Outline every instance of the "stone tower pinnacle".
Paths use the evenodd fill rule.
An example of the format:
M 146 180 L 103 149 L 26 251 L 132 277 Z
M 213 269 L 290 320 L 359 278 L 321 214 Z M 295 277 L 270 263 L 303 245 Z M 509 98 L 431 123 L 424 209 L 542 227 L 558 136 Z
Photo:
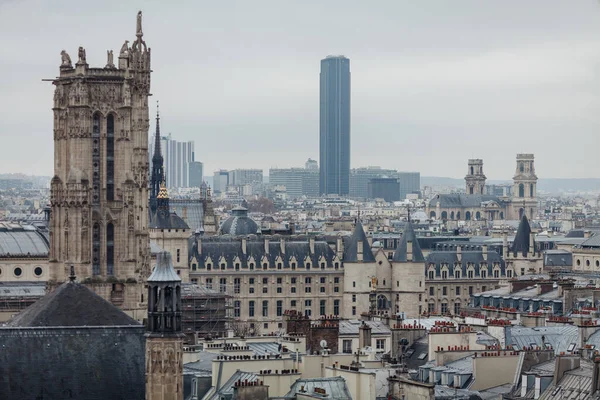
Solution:
M 146 309 L 142 294 L 143 282 L 150 272 L 149 261 L 148 210 L 148 98 L 150 90 L 150 52 L 142 38 L 140 11 L 137 16 L 136 39 L 131 48 L 126 40 L 120 51 L 118 68 L 90 67 L 86 60 L 86 51 L 82 46 L 78 50 L 78 62 L 73 66 L 70 56 L 63 49 L 58 77 L 52 82 L 55 86 L 53 109 L 54 115 L 54 175 L 51 181 L 50 246 L 50 280 L 58 284 L 68 279 L 70 266 L 74 265 L 75 275 L 91 289 L 139 321 L 146 317 Z
M 155 212 L 157 207 L 157 197 L 159 193 L 161 184 L 164 180 L 164 168 L 163 157 L 161 151 L 160 121 L 159 106 L 157 101 L 156 129 L 155 136 L 154 153 L 152 159 L 151 189 L 150 198 L 150 207 L 152 212 Z
M 535 173 L 534 158 L 534 154 L 517 154 L 515 174 L 513 178 L 513 197 L 512 202 L 513 204 L 512 219 L 521 219 L 524 215 L 528 215 L 529 219 L 535 219 L 537 211 L 537 177 Z

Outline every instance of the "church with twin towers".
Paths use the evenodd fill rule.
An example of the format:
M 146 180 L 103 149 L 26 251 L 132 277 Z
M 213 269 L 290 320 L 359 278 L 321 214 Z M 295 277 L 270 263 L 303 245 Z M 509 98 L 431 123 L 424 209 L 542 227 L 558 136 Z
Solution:
M 427 215 L 432 219 L 438 219 L 449 223 L 461 221 L 487 221 L 520 220 L 524 214 L 530 219 L 536 218 L 538 208 L 537 191 L 537 177 L 535 171 L 534 154 L 517 154 L 515 171 L 512 185 L 501 193 L 489 193 L 486 189 L 486 177 L 483 170 L 483 159 L 468 159 L 468 166 L 465 178 L 465 193 L 439 194 L 429 201 L 427 205 Z

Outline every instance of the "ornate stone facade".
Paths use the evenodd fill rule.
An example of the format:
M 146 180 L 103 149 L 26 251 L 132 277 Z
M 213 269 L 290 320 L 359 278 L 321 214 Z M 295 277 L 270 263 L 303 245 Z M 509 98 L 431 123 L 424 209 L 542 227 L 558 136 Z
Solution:
M 107 55 L 107 65 L 103 68 L 92 68 L 87 64 L 85 48 L 79 47 L 77 62 L 73 68 L 70 56 L 63 50 L 59 77 L 54 80 L 54 175 L 51 182 L 50 260 L 51 282 L 60 283 L 66 280 L 70 266 L 74 265 L 76 275 L 92 289 L 140 321 L 146 315 L 142 292 L 144 279 L 150 274 L 148 227 L 148 98 L 150 89 L 151 55 L 143 39 L 140 11 L 137 18 L 137 38 L 130 48 L 126 40 L 121 49 L 118 60 L 118 68 L 114 66 L 110 50 Z

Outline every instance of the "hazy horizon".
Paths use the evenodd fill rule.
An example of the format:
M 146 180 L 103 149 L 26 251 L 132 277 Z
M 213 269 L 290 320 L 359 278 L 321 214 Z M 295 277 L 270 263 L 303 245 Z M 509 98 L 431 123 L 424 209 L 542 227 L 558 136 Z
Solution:
M 68 1 L 0 1 L 0 42 L 5 53 L 0 66 L 0 104 L 5 113 L 0 123 L 4 152 L 0 173 L 53 174 L 52 105 L 53 85 L 40 79 L 56 77 L 63 48 L 75 59 L 78 46 L 85 46 L 90 67 L 104 67 L 107 49 L 119 50 L 124 40 L 134 39 L 136 10 L 144 11 L 143 36 L 152 51 L 151 130 L 154 134 L 155 100 L 161 100 L 161 133 L 172 133 L 176 140 L 195 140 L 196 159 L 203 162 L 206 177 L 216 169 L 302 167 L 307 158 L 319 159 L 319 62 L 329 54 L 343 54 L 350 59 L 352 86 L 352 168 L 371 165 L 400 170 L 419 171 L 422 176 L 465 177 L 468 158 L 483 158 L 485 175 L 492 180 L 509 180 L 514 174 L 516 153 L 535 153 L 538 177 L 561 178 L 594 178 L 600 176 L 597 154 L 600 100 L 600 3 L 595 0 L 576 2 L 521 1 L 487 2 L 472 0 L 445 2 L 381 1 L 375 5 L 353 0 L 322 2 L 317 1 L 185 2 L 172 7 L 156 1 L 104 1 L 100 9 L 95 3 Z

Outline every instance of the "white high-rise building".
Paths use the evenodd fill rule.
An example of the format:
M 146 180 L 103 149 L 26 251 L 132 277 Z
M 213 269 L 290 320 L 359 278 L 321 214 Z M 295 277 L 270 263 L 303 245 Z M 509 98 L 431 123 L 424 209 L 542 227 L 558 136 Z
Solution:
M 194 141 L 181 142 L 173 140 L 171 134 L 161 137 L 161 149 L 164 160 L 164 165 L 166 182 L 167 188 L 190 187 L 189 174 L 189 164 L 194 161 Z M 152 143 L 149 154 L 153 154 L 154 150 L 154 140 Z

